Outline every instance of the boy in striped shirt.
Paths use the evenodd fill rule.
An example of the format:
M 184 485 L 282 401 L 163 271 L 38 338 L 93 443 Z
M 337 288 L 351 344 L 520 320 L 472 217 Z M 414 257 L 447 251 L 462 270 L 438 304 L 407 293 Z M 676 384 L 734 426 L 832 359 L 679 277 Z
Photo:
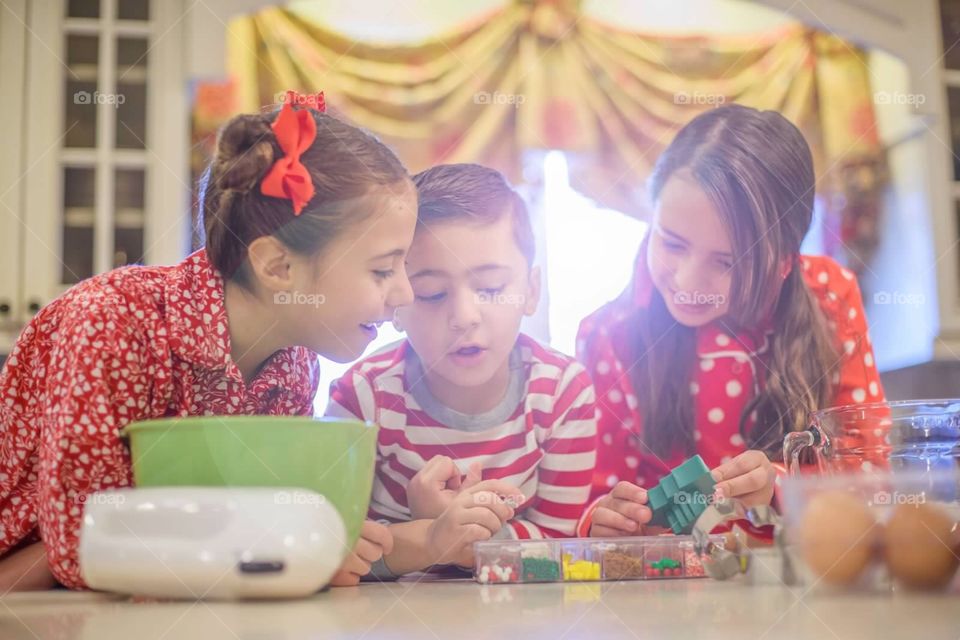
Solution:
M 418 226 L 405 266 L 415 295 L 413 304 L 398 310 L 395 321 L 408 338 L 396 346 L 359 362 L 331 387 L 330 413 L 379 423 L 377 470 L 369 517 L 390 521 L 395 547 L 373 571 L 379 577 L 404 574 L 439 564 L 473 565 L 472 542 L 492 538 L 539 538 L 572 536 L 588 499 L 596 449 L 595 397 L 591 380 L 582 365 L 520 333 L 520 320 L 536 311 L 540 289 L 540 271 L 533 266 L 534 238 L 526 206 L 500 173 L 475 164 L 437 166 L 413 177 L 419 193 Z

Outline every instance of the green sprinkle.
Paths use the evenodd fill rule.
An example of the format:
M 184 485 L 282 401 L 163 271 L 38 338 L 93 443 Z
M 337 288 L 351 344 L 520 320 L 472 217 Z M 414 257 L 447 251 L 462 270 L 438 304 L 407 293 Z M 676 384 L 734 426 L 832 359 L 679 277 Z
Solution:
M 522 573 L 524 582 L 540 582 L 555 581 L 559 580 L 560 574 L 559 566 L 557 562 L 548 558 L 524 558 L 522 561 Z

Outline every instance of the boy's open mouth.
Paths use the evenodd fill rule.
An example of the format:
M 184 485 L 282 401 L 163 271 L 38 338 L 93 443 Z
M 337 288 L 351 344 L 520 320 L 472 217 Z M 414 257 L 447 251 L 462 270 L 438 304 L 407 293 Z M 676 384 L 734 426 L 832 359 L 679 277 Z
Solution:
M 486 361 L 484 357 L 488 350 L 478 345 L 464 345 L 449 353 L 449 357 L 457 366 L 469 368 L 477 366 Z
M 465 346 L 460 348 L 453 352 L 452 351 L 453 355 L 464 357 L 469 357 L 477 355 L 484 351 L 484 348 L 474 345 L 472 346 Z

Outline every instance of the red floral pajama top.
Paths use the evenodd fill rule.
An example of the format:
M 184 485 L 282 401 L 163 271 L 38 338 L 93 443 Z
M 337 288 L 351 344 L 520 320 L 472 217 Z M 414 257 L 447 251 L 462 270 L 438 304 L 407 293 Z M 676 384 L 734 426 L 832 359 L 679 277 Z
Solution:
M 39 539 L 45 543 L 51 572 L 64 586 L 84 588 L 77 560 L 78 538 L 85 496 L 99 490 L 132 485 L 130 452 L 118 432 L 131 421 L 170 416 L 251 414 L 278 415 L 311 415 L 319 378 L 317 355 L 298 346 L 276 352 L 248 385 L 231 357 L 222 279 L 201 249 L 176 266 L 120 268 L 80 283 L 44 308 L 24 329 L 0 373 L 0 554 Z

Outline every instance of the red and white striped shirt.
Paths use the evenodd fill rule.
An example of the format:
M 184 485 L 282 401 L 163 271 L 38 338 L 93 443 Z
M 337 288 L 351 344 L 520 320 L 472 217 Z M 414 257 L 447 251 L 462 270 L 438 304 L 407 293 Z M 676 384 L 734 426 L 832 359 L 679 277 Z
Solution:
M 438 419 L 436 407 L 429 411 L 416 398 L 423 398 L 425 385 L 410 373 L 420 365 L 409 342 L 361 361 L 331 385 L 330 414 L 352 416 L 379 424 L 377 468 L 369 517 L 403 522 L 412 519 L 405 490 L 409 481 L 433 456 L 444 455 L 451 457 L 462 471 L 477 461 L 483 465 L 482 479 L 500 479 L 519 488 L 527 499 L 503 533 L 518 538 L 571 537 L 588 499 L 596 454 L 595 394 L 589 375 L 576 360 L 546 348 L 527 336 L 520 335 L 511 360 L 514 377 L 518 382 L 515 401 L 495 424 L 477 422 L 468 427 L 454 427 Z

